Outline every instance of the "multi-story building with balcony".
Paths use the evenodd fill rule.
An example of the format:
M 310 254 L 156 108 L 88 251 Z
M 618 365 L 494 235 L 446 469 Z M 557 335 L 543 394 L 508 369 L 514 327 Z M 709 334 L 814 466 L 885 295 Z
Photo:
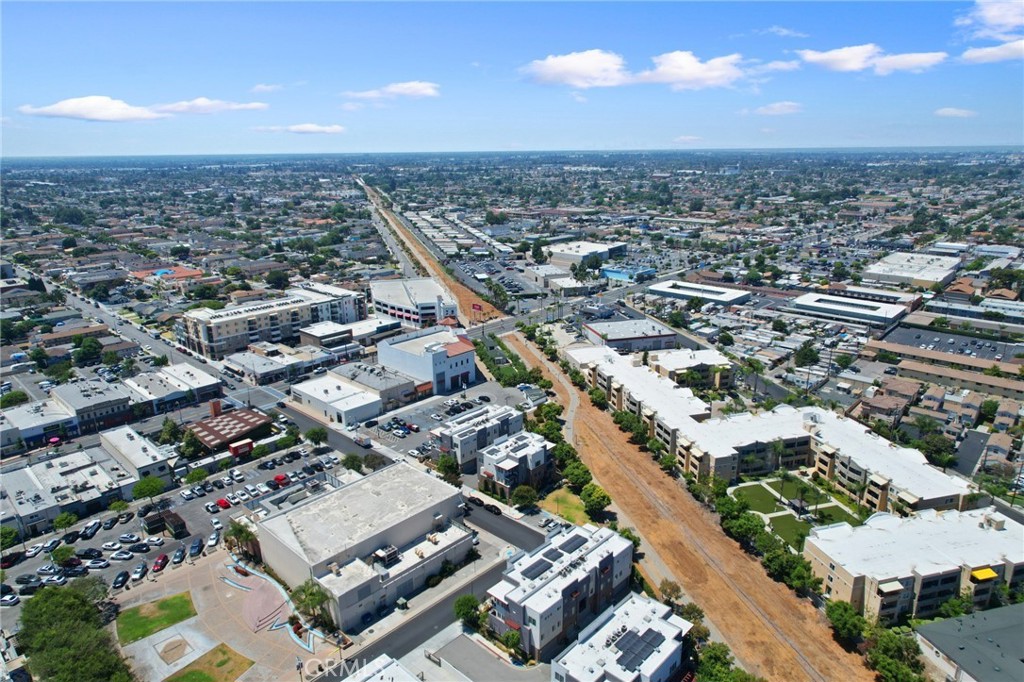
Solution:
M 460 414 L 441 425 L 431 430 L 431 435 L 439 440 L 438 448 L 443 453 L 452 455 L 465 473 L 476 473 L 479 465 L 478 455 L 481 450 L 501 439 L 523 431 L 524 414 L 511 406 L 493 406 L 489 405 Z
M 554 463 L 551 451 L 554 445 L 537 433 L 522 431 L 513 435 L 506 437 L 480 450 L 478 464 L 480 489 L 497 495 L 507 500 L 518 486 L 527 485 L 537 490 L 542 490 L 554 472 Z

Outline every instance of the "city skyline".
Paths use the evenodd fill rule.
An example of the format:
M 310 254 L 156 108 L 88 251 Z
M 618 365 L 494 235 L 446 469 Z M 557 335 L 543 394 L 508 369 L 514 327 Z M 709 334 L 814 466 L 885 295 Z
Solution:
M 3 153 L 5 157 L 123 155 L 722 149 L 956 146 L 1016 146 L 1024 143 L 1024 5 L 1015 2 L 827 3 L 761 3 L 595 4 L 303 3 L 6 3 L 3 26 Z

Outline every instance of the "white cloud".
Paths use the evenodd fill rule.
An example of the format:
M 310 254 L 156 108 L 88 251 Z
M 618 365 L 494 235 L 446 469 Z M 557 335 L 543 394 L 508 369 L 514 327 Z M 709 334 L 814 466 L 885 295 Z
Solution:
M 106 96 L 95 95 L 62 100 L 50 105 L 39 107 L 24 105 L 18 109 L 21 113 L 36 116 L 57 117 L 96 121 L 114 122 L 137 121 L 164 118 L 167 114 L 156 112 L 147 107 L 130 105 L 124 101 Z
M 888 75 L 897 71 L 909 71 L 915 73 L 921 72 L 944 61 L 949 56 L 944 52 L 928 52 L 926 53 L 908 53 L 882 56 L 875 60 L 873 65 L 875 73 L 879 75 Z
M 802 104 L 790 101 L 780 101 L 760 107 L 754 110 L 754 113 L 761 115 L 775 116 L 784 115 L 789 115 L 799 113 L 803 110 Z
M 344 102 L 340 108 L 345 111 L 357 111 L 363 109 L 366 105 L 362 102 Z
M 354 91 L 344 92 L 345 96 L 358 99 L 378 100 L 383 99 L 395 99 L 400 97 L 415 98 L 440 97 L 439 84 L 425 81 L 408 81 L 389 84 L 380 88 L 364 91 Z
M 267 93 L 279 91 L 283 89 L 285 85 L 279 84 L 264 84 L 257 84 L 250 89 L 250 93 Z
M 939 117 L 960 118 L 969 118 L 977 116 L 977 112 L 972 110 L 952 107 L 944 107 L 935 110 L 934 115 Z
M 703 140 L 703 138 L 699 136 L 689 135 L 684 135 L 673 138 L 673 142 L 683 144 L 688 144 L 698 142 Z
M 1020 39 L 1015 41 L 992 47 L 978 48 L 972 48 L 967 50 L 963 53 L 961 58 L 965 61 L 971 63 L 988 63 L 1011 60 L 1020 59 L 1024 58 L 1024 39 Z
M 882 51 L 877 45 L 870 43 L 869 44 L 839 48 L 827 51 L 803 50 L 798 50 L 797 53 L 805 62 L 821 66 L 829 70 L 845 72 L 860 71 L 870 67 L 873 61 L 879 56 Z
M 702 89 L 712 87 L 725 87 L 744 77 L 744 72 L 739 66 L 743 58 L 739 53 L 721 57 L 713 58 L 703 62 L 690 51 L 675 51 L 652 57 L 655 69 L 637 73 L 636 82 L 666 83 L 674 90 Z
M 957 20 L 955 25 L 972 28 L 972 36 L 976 38 L 991 39 L 1007 42 L 1021 37 L 1018 32 L 1024 25 L 1024 4 L 1017 0 L 978 0 L 968 15 Z
M 152 106 L 151 110 L 161 113 L 206 114 L 220 113 L 228 111 L 255 110 L 264 110 L 268 108 L 267 103 L 257 102 L 242 103 L 211 99 L 204 97 L 199 97 L 195 99 L 168 104 Z
M 872 43 L 861 45 L 844 47 L 826 51 L 800 50 L 796 53 L 807 63 L 814 64 L 833 71 L 846 72 L 857 72 L 872 68 L 877 75 L 887 75 L 899 71 L 921 72 L 944 61 L 949 56 L 944 52 L 906 53 L 900 54 L 885 54 L 883 49 Z
M 578 103 L 584 103 L 588 102 L 588 98 L 581 93 L 577 91 L 573 91 L 569 94 L 573 100 Z
M 791 71 L 800 69 L 801 65 L 800 60 L 789 60 L 787 61 L 777 60 L 761 64 L 756 64 L 746 70 L 748 75 L 758 75 L 766 73 L 777 72 Z
M 259 132 L 285 132 L 299 134 L 340 134 L 345 132 L 345 127 L 336 124 L 330 125 L 325 125 L 310 123 L 305 123 L 286 126 L 264 126 L 254 127 L 253 130 Z
M 575 52 L 564 55 L 551 55 L 541 60 L 536 60 L 522 68 L 522 72 L 531 77 L 537 82 L 548 84 L 561 84 L 582 89 L 594 87 L 609 87 L 623 85 L 630 81 L 630 75 L 625 68 L 625 62 L 620 55 L 599 48 L 580 52 Z
M 804 38 L 809 38 L 808 34 L 784 27 L 776 25 L 769 27 L 770 28 L 755 31 L 755 33 L 762 34 L 771 34 L 781 37 Z

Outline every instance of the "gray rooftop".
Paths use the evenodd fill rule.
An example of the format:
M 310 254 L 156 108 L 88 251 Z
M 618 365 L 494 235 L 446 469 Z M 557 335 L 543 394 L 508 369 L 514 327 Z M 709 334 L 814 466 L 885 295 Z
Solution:
M 356 382 L 373 390 L 380 391 L 416 383 L 415 379 L 380 365 L 373 365 L 360 362 L 353 362 L 330 369 L 332 373 Z
M 61 385 L 54 388 L 51 393 L 52 398 L 61 402 L 71 409 L 77 411 L 91 408 L 108 403 L 131 400 L 131 393 L 119 383 L 110 384 L 97 380 Z
M 1014 605 L 983 611 L 920 626 L 917 630 L 918 634 L 952 660 L 972 678 L 989 682 L 1018 682 L 1024 679 L 1024 660 L 1021 656 L 1022 633 L 1024 633 L 1024 602 Z
M 666 336 L 674 336 L 675 332 L 666 326 L 650 320 L 645 319 L 635 320 L 627 320 L 604 322 L 592 322 L 584 325 L 606 340 L 611 341 L 626 339 Z

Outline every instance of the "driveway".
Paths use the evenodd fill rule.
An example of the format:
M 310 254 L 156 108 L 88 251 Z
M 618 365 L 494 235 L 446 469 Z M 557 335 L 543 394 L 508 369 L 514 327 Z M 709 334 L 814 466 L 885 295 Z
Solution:
M 545 682 L 550 679 L 550 665 L 540 664 L 531 667 L 515 666 L 509 663 L 505 657 L 498 652 L 466 635 L 461 635 L 434 653 L 436 656 L 472 680 L 485 680 L 489 682 Z

